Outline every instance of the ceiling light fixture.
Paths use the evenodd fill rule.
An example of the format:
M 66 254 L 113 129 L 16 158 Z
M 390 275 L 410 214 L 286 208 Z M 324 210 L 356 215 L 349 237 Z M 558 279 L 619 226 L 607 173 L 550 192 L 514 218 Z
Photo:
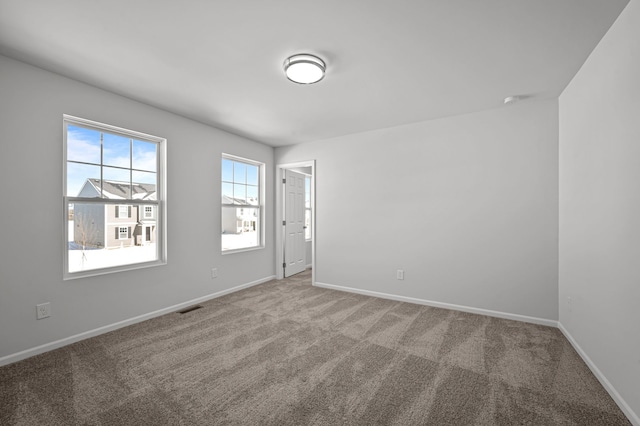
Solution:
M 296 54 L 286 59 L 284 63 L 284 72 L 288 79 L 299 84 L 312 84 L 318 82 L 324 78 L 326 69 L 326 65 L 324 61 L 316 56 L 309 54 Z

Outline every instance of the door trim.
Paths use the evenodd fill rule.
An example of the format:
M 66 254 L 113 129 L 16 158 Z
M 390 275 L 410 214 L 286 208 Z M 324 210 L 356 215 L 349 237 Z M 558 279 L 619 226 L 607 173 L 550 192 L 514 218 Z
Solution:
M 284 228 L 282 224 L 284 219 L 284 201 L 282 180 L 285 174 L 285 170 L 294 168 L 305 167 L 311 167 L 311 199 L 312 221 L 311 261 L 312 269 L 312 286 L 316 281 L 316 264 L 315 260 L 316 256 L 316 210 L 315 206 L 316 202 L 316 189 L 315 180 L 316 176 L 315 165 L 315 160 L 309 160 L 300 162 L 276 164 L 276 212 L 275 231 L 276 247 L 276 279 L 284 279 L 284 273 L 282 265 L 284 261 L 283 250 L 284 252 Z

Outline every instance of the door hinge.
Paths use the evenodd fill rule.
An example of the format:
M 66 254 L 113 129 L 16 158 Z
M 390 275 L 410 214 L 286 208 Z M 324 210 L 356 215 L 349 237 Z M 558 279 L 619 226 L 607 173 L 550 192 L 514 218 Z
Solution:
M 286 268 L 286 263 L 283 263 L 283 268 Z
M 286 220 L 283 220 L 282 223 L 283 226 L 287 225 L 286 224 Z
M 286 184 L 286 178 L 283 178 L 282 181 L 283 184 Z

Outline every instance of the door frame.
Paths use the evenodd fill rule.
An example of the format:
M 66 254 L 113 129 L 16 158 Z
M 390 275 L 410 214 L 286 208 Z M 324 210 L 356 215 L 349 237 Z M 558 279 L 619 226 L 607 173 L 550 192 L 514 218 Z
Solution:
M 284 261 L 284 245 L 285 241 L 283 224 L 285 211 L 284 206 L 285 200 L 283 194 L 283 187 L 282 180 L 285 175 L 285 170 L 303 167 L 311 167 L 311 189 L 312 235 L 311 254 L 312 276 L 312 285 L 315 285 L 316 279 L 316 267 L 315 263 L 316 243 L 316 221 L 315 206 L 316 192 L 315 179 L 316 175 L 315 168 L 315 160 L 310 160 L 301 162 L 285 163 L 276 165 L 276 220 L 275 224 L 276 252 L 276 279 L 284 279 L 284 271 L 282 265 Z

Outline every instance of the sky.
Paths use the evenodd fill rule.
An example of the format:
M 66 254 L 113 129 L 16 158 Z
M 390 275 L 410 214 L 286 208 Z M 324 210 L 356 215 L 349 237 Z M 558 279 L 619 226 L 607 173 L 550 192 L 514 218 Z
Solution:
M 222 197 L 227 196 L 234 199 L 245 200 L 250 204 L 254 205 L 258 205 L 259 185 L 259 166 L 231 160 L 224 158 L 222 160 Z
M 94 130 L 68 124 L 67 131 L 67 196 L 76 196 L 88 178 L 100 179 L 101 173 L 105 180 L 131 181 L 139 183 L 149 183 L 156 184 L 157 174 L 157 144 L 150 142 L 127 138 L 118 135 L 102 132 L 103 138 L 101 147 L 101 131 Z
M 135 183 L 147 183 L 156 184 L 157 174 L 157 144 L 69 124 L 67 128 L 67 196 L 73 197 L 77 196 L 87 179 L 99 179 L 101 175 L 106 180 L 127 181 L 131 180 Z M 259 166 L 222 158 L 222 195 L 234 199 L 245 200 L 250 204 L 257 204 L 259 195 Z

